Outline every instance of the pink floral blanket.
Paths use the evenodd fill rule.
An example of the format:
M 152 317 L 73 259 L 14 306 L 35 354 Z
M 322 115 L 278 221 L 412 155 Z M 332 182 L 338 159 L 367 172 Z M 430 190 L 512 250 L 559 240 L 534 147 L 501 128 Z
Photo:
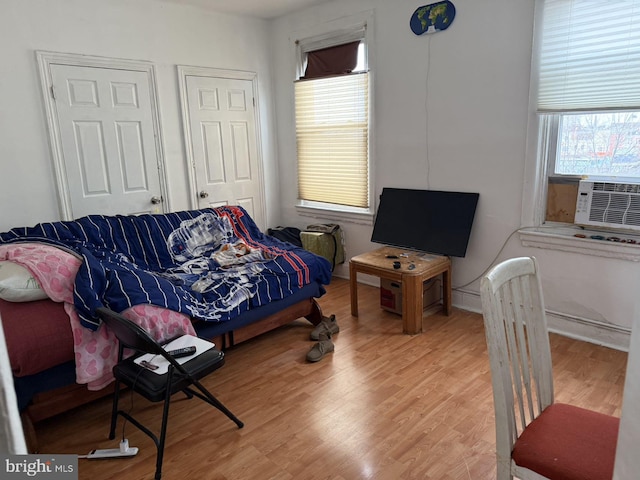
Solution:
M 0 245 L 0 260 L 9 260 L 26 267 L 36 278 L 47 295 L 55 302 L 64 302 L 65 310 L 69 316 L 73 336 L 77 383 L 87 385 L 88 390 L 98 390 L 104 388 L 113 380 L 112 369 L 117 360 L 117 340 L 111 331 L 103 325 L 98 330 L 93 331 L 81 325 L 73 303 L 74 280 L 82 261 L 71 253 L 49 245 L 33 243 Z M 188 316 L 171 310 L 151 305 L 137 305 L 122 312 L 123 316 L 135 322 L 150 333 L 157 341 L 163 341 L 181 334 L 196 334 Z

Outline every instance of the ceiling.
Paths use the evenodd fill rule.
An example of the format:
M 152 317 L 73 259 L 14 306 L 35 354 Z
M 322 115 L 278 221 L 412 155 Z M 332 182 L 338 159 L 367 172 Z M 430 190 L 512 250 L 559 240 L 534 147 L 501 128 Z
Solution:
M 239 15 L 245 15 L 268 19 L 275 18 L 311 6 L 319 4 L 326 3 L 331 0 L 161 0 L 173 3 L 196 6 L 210 10 Z

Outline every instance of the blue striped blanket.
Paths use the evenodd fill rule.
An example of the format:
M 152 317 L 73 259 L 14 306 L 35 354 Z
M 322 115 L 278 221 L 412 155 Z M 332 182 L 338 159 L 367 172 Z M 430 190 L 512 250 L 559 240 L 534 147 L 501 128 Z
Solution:
M 90 215 L 76 220 L 37 224 L 33 227 L 17 228 L 0 234 L 0 243 L 29 242 L 42 242 L 66 248 L 81 256 L 83 261 L 75 279 L 74 303 L 82 324 L 94 330 L 100 325 L 94 311 L 102 305 L 119 312 L 138 304 L 151 304 L 187 314 L 192 317 L 208 321 L 227 321 L 250 309 L 287 297 L 305 285 L 314 282 L 329 284 L 331 277 L 331 265 L 326 259 L 262 233 L 244 209 L 234 206 L 155 215 L 125 216 Z

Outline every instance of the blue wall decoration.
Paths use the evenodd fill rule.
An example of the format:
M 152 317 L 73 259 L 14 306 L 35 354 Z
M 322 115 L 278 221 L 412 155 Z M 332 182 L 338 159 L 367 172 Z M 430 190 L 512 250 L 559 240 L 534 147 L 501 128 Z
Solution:
M 452 2 L 446 0 L 420 7 L 418 7 L 411 17 L 410 22 L 410 29 L 417 35 L 435 33 L 439 31 L 446 30 L 451 24 L 455 18 L 456 10 Z

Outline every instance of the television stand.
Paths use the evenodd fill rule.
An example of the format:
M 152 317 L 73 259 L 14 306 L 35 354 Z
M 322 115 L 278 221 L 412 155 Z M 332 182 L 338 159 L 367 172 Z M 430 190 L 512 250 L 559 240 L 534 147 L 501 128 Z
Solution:
M 449 315 L 451 311 L 451 262 L 448 256 L 432 255 L 394 247 L 383 247 L 376 250 L 352 257 L 349 264 L 350 280 L 351 312 L 352 316 L 358 317 L 357 280 L 357 273 L 368 274 L 402 283 L 402 309 L 403 333 L 412 335 L 422 332 L 423 301 L 422 286 L 424 282 L 440 274 L 443 274 L 443 309 L 445 314 Z M 399 268 L 394 268 L 394 262 L 399 262 Z

